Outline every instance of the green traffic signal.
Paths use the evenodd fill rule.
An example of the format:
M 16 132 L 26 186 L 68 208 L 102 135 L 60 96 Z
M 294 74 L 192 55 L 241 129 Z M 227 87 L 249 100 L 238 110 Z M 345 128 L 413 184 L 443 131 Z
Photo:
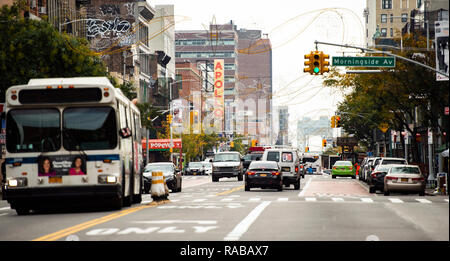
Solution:
M 320 71 L 318 67 L 314 67 L 314 73 L 319 73 L 319 71 Z

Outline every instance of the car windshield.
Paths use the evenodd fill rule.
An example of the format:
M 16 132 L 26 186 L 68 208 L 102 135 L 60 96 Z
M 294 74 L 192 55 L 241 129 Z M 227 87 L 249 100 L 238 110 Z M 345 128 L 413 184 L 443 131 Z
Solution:
M 213 161 L 216 162 L 236 161 L 240 161 L 240 157 L 239 154 L 233 153 L 226 153 L 224 154 L 216 154 Z
M 333 165 L 336 166 L 352 166 L 352 163 L 349 161 L 338 161 Z
M 378 165 L 375 169 L 375 171 L 386 172 L 392 167 L 388 165 Z
M 250 170 L 259 169 L 265 169 L 278 170 L 278 165 L 274 162 L 262 162 L 254 161 L 256 162 L 252 162 L 249 167 Z
M 169 164 L 151 164 L 146 166 L 144 172 L 155 172 L 159 171 L 164 172 L 173 172 L 174 170 L 173 166 Z
M 190 164 L 189 162 L 189 167 L 192 168 L 199 168 L 203 166 L 202 163 L 195 162 L 191 162 Z
M 279 162 L 280 160 L 280 153 L 277 151 L 271 151 L 273 152 L 268 152 L 266 161 L 272 161 Z
M 303 160 L 304 163 L 310 162 L 314 162 L 318 160 L 312 157 L 304 157 Z
M 393 174 L 420 174 L 420 169 L 417 167 L 392 167 L 391 172 Z
M 65 109 L 63 113 L 63 132 L 64 138 L 63 145 L 65 149 L 73 151 L 74 150 L 93 150 L 112 149 L 117 146 L 117 142 L 116 119 L 114 109 L 110 107 L 75 107 Z
M 13 153 L 22 152 L 47 152 L 59 150 L 61 146 L 60 131 L 60 112 L 56 109 L 23 109 L 19 110 L 10 110 L 7 115 L 6 124 L 8 126 L 6 134 L 6 146 L 8 151 Z
M 381 164 L 383 165 L 396 164 L 405 164 L 405 165 L 407 164 L 405 160 L 383 160 Z

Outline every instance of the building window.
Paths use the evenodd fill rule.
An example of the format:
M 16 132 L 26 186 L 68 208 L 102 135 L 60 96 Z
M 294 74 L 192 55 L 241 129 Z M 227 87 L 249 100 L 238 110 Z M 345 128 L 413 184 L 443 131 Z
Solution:
M 233 76 L 225 76 L 225 83 L 234 83 L 235 81 L 235 77 Z
M 387 37 L 387 28 L 381 28 L 381 37 Z
M 381 23 L 387 23 L 387 14 L 381 14 Z
M 390 28 L 390 37 L 393 37 L 393 28 Z
M 393 20 L 393 14 L 390 14 L 390 23 L 391 23 L 395 22 Z
M 392 9 L 392 0 L 382 0 L 382 9 Z
M 408 16 L 408 14 L 406 13 L 402 13 L 401 17 L 402 15 L 401 21 L 403 22 L 407 22 Z
M 178 58 L 233 58 L 235 57 L 235 53 L 233 52 L 176 52 L 175 55 Z

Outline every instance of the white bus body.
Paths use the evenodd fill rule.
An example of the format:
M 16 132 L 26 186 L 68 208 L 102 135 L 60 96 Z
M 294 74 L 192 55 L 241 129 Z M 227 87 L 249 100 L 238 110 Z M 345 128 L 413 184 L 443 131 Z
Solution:
M 127 206 L 141 201 L 142 175 L 142 157 L 140 113 L 137 107 L 123 95 L 121 91 L 113 86 L 106 77 L 80 77 L 70 78 L 32 79 L 27 85 L 13 86 L 6 91 L 6 183 L 4 189 L 3 199 L 8 201 L 18 214 L 26 214 L 31 210 L 51 202 L 65 203 L 67 200 L 80 199 L 87 203 L 92 199 L 104 199 L 111 203 L 113 207 L 120 209 L 123 205 Z

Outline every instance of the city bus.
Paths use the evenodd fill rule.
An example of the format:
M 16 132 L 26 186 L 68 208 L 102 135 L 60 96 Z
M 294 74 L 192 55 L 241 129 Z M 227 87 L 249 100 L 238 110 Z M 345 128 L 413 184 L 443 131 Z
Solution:
M 133 102 L 126 98 L 120 90 L 114 87 L 106 77 L 79 77 L 75 78 L 63 78 L 31 79 L 27 85 L 11 86 L 6 93 L 6 110 L 2 116 L 6 118 L 6 157 L 5 161 L 6 179 L 3 191 L 3 197 L 19 215 L 24 215 L 47 204 L 61 203 L 67 206 L 70 202 L 88 203 L 98 200 L 115 209 L 120 209 L 133 203 L 140 203 L 142 199 L 142 156 L 140 112 Z

